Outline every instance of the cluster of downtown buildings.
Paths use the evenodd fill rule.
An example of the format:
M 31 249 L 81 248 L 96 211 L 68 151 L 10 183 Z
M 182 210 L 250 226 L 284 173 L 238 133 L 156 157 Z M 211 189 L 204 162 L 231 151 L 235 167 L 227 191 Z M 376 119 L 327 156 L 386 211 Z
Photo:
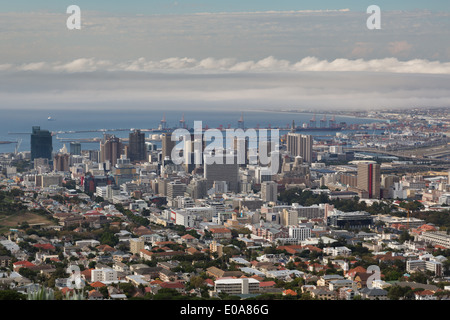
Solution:
M 211 154 L 202 154 L 206 146 L 202 140 L 200 153 L 204 161 L 200 164 L 192 161 L 195 139 L 183 142 L 183 164 L 172 160 L 177 143 L 168 129 L 160 134 L 161 148 L 148 141 L 141 130 L 133 130 L 126 141 L 113 135 L 104 135 L 98 150 L 82 150 L 80 142 L 73 142 L 54 153 L 51 132 L 33 126 L 31 137 L 31 151 L 16 156 L 31 160 L 33 169 L 20 172 L 3 160 L 5 176 L 1 183 L 7 191 L 18 187 L 26 193 L 22 200 L 31 208 L 43 208 L 58 221 L 57 225 L 43 225 L 42 228 L 60 231 L 69 229 L 76 232 L 100 229 L 113 223 L 117 237 L 127 250 L 104 246 L 97 239 L 74 242 L 70 239 L 37 237 L 32 242 L 42 245 L 34 256 L 20 249 L 16 244 L 28 238 L 16 228 L 0 243 L 12 252 L 14 257 L 1 257 L 4 269 L 10 268 L 21 292 L 34 291 L 36 284 L 22 279 L 18 272 L 21 267 L 52 274 L 47 259 L 61 261 L 57 251 L 85 266 L 82 276 L 83 283 L 90 286 L 89 299 L 102 299 L 95 286 L 108 286 L 110 299 L 127 297 L 110 286 L 115 283 L 125 282 L 146 288 L 140 294 L 155 293 L 162 288 L 172 288 L 183 294 L 201 294 L 195 290 L 186 293 L 185 285 L 193 275 L 172 271 L 180 264 L 173 257 L 198 254 L 223 257 L 232 238 L 242 242 L 248 250 L 259 252 L 255 260 L 238 253 L 225 262 L 237 266 L 232 271 L 215 267 L 204 269 L 208 276 L 205 282 L 211 296 L 226 293 L 243 297 L 265 293 L 296 295 L 300 292 L 276 288 L 273 278 L 288 282 L 300 276 L 308 285 L 301 286 L 301 292 L 309 292 L 314 299 L 352 299 L 357 295 L 370 299 L 387 299 L 387 288 L 394 284 L 378 279 L 369 286 L 367 281 L 371 274 L 366 268 L 352 266 L 361 259 L 341 242 L 343 238 L 349 246 L 359 245 L 370 250 L 377 261 L 389 263 L 400 261 L 408 273 L 429 271 L 436 281 L 445 281 L 445 257 L 430 255 L 429 248 L 450 249 L 450 236 L 423 220 L 386 215 L 373 215 L 364 211 L 344 212 L 327 203 L 305 206 L 294 203 L 280 203 L 278 196 L 282 191 L 299 188 L 318 194 L 325 193 L 328 199 L 353 199 L 357 197 L 369 204 L 387 199 L 398 205 L 401 200 L 427 200 L 431 207 L 450 202 L 450 175 L 426 177 L 415 174 L 382 174 L 382 164 L 367 160 L 355 160 L 353 153 L 345 151 L 339 143 L 328 145 L 328 153 L 339 159 L 341 163 L 334 165 L 320 161 L 318 155 L 325 159 L 322 145 L 313 136 L 291 131 L 274 143 L 269 141 L 263 150 L 277 159 L 275 171 L 251 156 L 248 140 L 235 138 L 224 153 L 235 159 L 229 163 L 211 163 L 205 160 Z M 117 209 L 119 205 L 138 217 L 145 217 L 150 225 L 131 228 L 131 219 Z M 81 198 L 84 203 L 70 206 L 47 197 L 56 195 Z M 414 298 L 419 299 L 436 299 L 435 293 L 441 290 L 431 284 Z M 173 226 L 182 226 L 187 230 L 195 230 L 200 237 L 180 236 L 173 230 Z M 299 259 L 297 255 L 305 251 L 318 253 L 322 258 L 312 263 L 306 259 Z M 331 266 L 341 272 L 337 275 L 317 275 L 317 271 L 324 271 Z M 239 142 L 245 146 L 243 164 L 236 160 Z M 400 244 L 399 236 L 405 228 L 414 238 Z M 304 263 L 307 270 L 287 269 L 288 262 Z M 285 253 L 264 254 L 264 249 L 275 247 Z M 56 288 L 68 291 L 64 279 L 58 279 Z M 145 265 L 144 261 L 158 261 L 156 268 Z M 67 181 L 76 181 L 72 188 L 65 188 Z M 6 280 L 11 277 L 11 272 L 3 271 Z M 91 261 L 96 261 L 96 267 L 88 268 Z

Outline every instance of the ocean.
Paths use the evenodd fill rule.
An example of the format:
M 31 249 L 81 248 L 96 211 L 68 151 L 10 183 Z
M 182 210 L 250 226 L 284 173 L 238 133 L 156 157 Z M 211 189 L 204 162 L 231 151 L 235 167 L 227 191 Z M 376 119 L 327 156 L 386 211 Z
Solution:
M 179 127 L 179 122 L 183 116 L 187 126 L 192 128 L 195 121 L 202 121 L 203 126 L 207 125 L 210 128 L 226 127 L 237 128 L 238 121 L 241 117 L 241 112 L 223 110 L 199 111 L 175 110 L 114 110 L 110 111 L 90 110 L 1 110 L 0 115 L 0 141 L 21 141 L 18 151 L 30 151 L 30 136 L 33 126 L 38 126 L 51 132 L 66 131 L 76 131 L 106 129 L 128 129 L 123 131 L 114 131 L 108 132 L 122 138 L 128 138 L 129 129 L 148 129 L 157 128 L 165 115 L 167 128 Z M 244 111 L 243 116 L 245 128 L 265 128 L 269 127 L 273 128 L 278 127 L 281 135 L 287 131 L 294 120 L 297 126 L 308 123 L 314 114 L 306 113 L 295 113 L 260 111 Z M 102 137 L 103 132 L 82 132 L 84 133 L 56 134 L 53 138 L 53 150 L 58 151 L 65 143 L 68 149 L 70 143 L 61 141 L 58 139 L 74 139 Z M 374 119 L 366 119 L 343 116 L 335 116 L 336 123 L 345 122 L 349 124 L 368 124 L 378 121 Z M 17 143 L 0 144 L 0 153 L 14 152 Z M 334 135 L 335 131 L 305 131 L 301 133 L 316 135 Z M 82 149 L 87 150 L 99 149 L 99 143 L 82 143 Z M 317 126 L 323 115 L 316 114 Z M 327 115 L 327 120 L 331 119 L 331 115 Z M 146 132 L 146 138 L 152 133 Z

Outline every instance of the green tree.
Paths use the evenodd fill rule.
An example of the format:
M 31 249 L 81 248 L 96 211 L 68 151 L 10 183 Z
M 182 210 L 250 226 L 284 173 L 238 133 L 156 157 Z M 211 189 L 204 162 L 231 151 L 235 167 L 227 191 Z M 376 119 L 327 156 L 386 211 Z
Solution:
M 0 300 L 10 300 L 8 301 L 17 300 L 25 300 L 27 299 L 26 296 L 14 290 L 7 289 L 9 290 L 0 290 Z

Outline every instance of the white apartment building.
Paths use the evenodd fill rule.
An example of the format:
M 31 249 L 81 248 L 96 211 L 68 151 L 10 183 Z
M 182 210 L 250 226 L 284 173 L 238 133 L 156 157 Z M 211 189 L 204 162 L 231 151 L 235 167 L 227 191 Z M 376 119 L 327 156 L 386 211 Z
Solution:
M 435 261 L 429 260 L 431 261 L 424 260 L 418 259 L 420 260 L 411 260 L 407 261 L 407 263 L 406 268 L 407 272 L 418 271 L 423 271 L 427 270 L 432 272 L 438 277 L 442 276 L 442 263 Z
M 418 236 L 418 240 L 420 241 L 424 241 L 433 245 L 439 245 L 444 247 L 448 249 L 450 249 L 450 235 L 448 235 L 444 232 L 425 232 Z
M 117 273 L 116 270 L 109 268 L 100 268 L 102 269 L 97 269 L 91 270 L 91 281 L 94 282 L 98 281 L 100 282 L 107 283 L 114 282 L 118 281 Z
M 305 226 L 300 226 L 296 227 L 290 227 L 289 230 L 289 237 L 292 238 L 302 241 L 307 239 L 311 237 L 311 229 Z
M 259 288 L 260 283 L 258 280 L 251 278 L 241 278 L 237 279 L 219 279 L 215 281 L 215 292 L 222 292 L 230 294 L 230 295 L 249 294 L 259 293 L 260 287 Z
M 323 248 L 323 252 L 328 255 L 335 256 L 347 256 L 351 255 L 352 251 L 348 248 L 344 246 L 340 246 L 342 247 L 327 247 Z

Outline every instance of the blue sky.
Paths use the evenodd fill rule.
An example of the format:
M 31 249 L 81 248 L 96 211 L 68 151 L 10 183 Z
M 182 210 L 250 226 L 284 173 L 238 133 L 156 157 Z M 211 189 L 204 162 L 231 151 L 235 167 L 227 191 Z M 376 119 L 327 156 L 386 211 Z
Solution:
M 2 0 L 0 3 L 0 12 L 23 12 L 38 11 L 61 12 L 70 5 L 75 4 L 87 10 L 119 13 L 136 14 L 154 14 L 208 12 L 239 12 L 260 11 L 313 10 L 340 9 L 348 8 L 353 11 L 365 11 L 368 6 L 374 4 L 379 6 L 384 10 L 400 10 L 409 11 L 413 10 L 450 11 L 450 1 L 446 0 L 430 0 L 426 1 L 420 0 L 399 1 L 385 0 L 343 0 L 339 1 L 333 0 L 306 1 L 292 0 L 244 0 L 175 0 L 171 1 L 163 0 L 135 0 L 121 1 L 99 0 L 94 1 L 90 0 L 46 0 L 36 1 L 24 0 L 6 1 Z

